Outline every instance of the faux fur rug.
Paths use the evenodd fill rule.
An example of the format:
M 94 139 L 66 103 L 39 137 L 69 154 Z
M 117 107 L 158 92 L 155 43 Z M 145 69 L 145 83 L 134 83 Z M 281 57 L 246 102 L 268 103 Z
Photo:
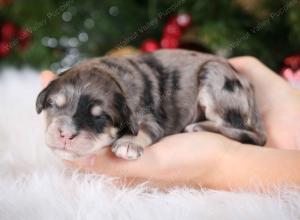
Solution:
M 168 192 L 163 192 L 153 189 L 148 189 L 145 184 L 131 189 L 125 187 L 119 188 L 113 186 L 109 178 L 101 176 L 89 176 L 65 171 L 62 164 L 46 147 L 43 141 L 42 117 L 36 115 L 34 102 L 40 87 L 38 76 L 33 70 L 25 69 L 21 71 L 13 69 L 4 69 L 0 75 L 0 220 L 28 219 L 33 220 L 49 219 L 53 220 L 68 219 L 74 220 L 79 219 L 123 219 L 164 219 L 239 219 L 300 219 L 300 191 L 293 189 L 279 188 L 273 193 L 266 194 L 239 192 L 231 192 L 199 190 L 184 188 L 173 189 Z

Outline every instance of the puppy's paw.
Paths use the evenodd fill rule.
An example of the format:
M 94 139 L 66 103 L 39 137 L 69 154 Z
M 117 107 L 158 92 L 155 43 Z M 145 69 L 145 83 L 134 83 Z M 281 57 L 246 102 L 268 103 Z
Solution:
M 204 130 L 200 124 L 199 123 L 195 123 L 193 124 L 187 125 L 184 130 L 184 132 L 188 132 L 187 133 L 191 132 L 195 132 L 204 131 Z
M 133 141 L 135 140 L 131 140 L 128 138 L 121 139 L 123 138 L 119 139 L 113 144 L 112 149 L 112 150 L 116 156 L 127 160 L 135 160 L 139 158 L 143 153 L 143 147 L 142 147 L 138 144 Z

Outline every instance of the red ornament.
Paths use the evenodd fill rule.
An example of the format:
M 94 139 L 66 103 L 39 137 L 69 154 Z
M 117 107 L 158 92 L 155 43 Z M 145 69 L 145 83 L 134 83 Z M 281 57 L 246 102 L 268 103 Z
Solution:
M 185 29 L 191 25 L 192 20 L 190 15 L 185 13 L 183 13 L 176 16 L 169 17 L 169 18 L 166 24 L 163 29 L 163 35 L 160 41 L 160 45 L 154 40 L 147 40 L 142 44 L 141 49 L 142 51 L 147 52 L 151 52 L 156 50 L 160 48 L 178 48 L 182 34 Z
M 4 57 L 8 55 L 10 53 L 11 49 L 9 43 L 5 41 L 1 41 L 3 42 L 0 42 L 0 57 Z
M 184 29 L 188 28 L 191 24 L 192 20 L 191 15 L 190 15 L 186 13 L 181 13 L 183 14 L 178 14 L 176 17 L 176 22 L 180 28 Z
M 141 50 L 145 52 L 152 52 L 158 49 L 159 49 L 159 43 L 155 40 L 151 39 L 147 39 L 149 40 L 144 41 L 142 45 L 141 46 Z
M 14 24 L 10 22 L 7 22 L 3 24 L 1 28 L 1 36 L 3 40 L 8 41 L 9 41 L 16 36 L 17 29 L 15 25 L 16 24 Z
M 176 24 L 178 23 L 173 22 L 171 23 L 169 23 L 164 27 L 163 32 L 163 36 L 174 36 L 176 38 L 180 38 L 180 37 L 182 33 L 180 27 Z
M 168 36 L 165 36 L 161 39 L 160 44 L 162 48 L 178 48 L 179 44 L 179 39 L 180 38 L 169 35 L 166 35 Z
M 283 77 L 289 81 L 299 81 L 300 83 L 300 69 L 299 69 L 295 71 L 294 71 L 290 68 L 286 68 L 282 70 L 282 73 Z
M 27 40 L 21 41 L 19 43 L 19 48 L 22 50 L 26 49 L 29 45 L 30 42 L 28 38 Z
M 283 62 L 285 66 L 283 68 L 280 73 L 293 87 L 300 89 L 300 54 L 296 54 L 285 58 Z
M 18 38 L 20 41 L 24 41 L 29 40 L 31 36 L 31 32 L 30 32 L 26 29 L 21 28 L 18 32 Z
M 292 86 L 296 88 L 300 89 L 300 69 L 296 70 L 294 70 L 290 68 L 284 68 L 281 72 L 282 75 L 291 85 Z
M 18 33 L 19 47 L 20 45 L 21 50 L 22 50 L 28 47 L 30 40 L 31 36 L 31 32 L 30 32 L 25 29 L 20 29 Z
M 284 65 L 286 65 L 286 66 L 291 68 L 292 70 L 296 70 L 300 69 L 300 54 L 298 55 L 296 55 L 290 56 L 284 59 Z

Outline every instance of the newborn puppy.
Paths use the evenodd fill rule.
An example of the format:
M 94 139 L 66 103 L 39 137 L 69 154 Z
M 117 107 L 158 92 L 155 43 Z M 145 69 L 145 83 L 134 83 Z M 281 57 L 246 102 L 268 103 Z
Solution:
M 38 113 L 45 109 L 47 126 L 46 131 L 46 144 L 64 159 L 73 159 L 93 154 L 103 147 L 112 145 L 112 151 L 119 157 L 126 159 L 136 159 L 142 155 L 144 148 L 156 142 L 163 137 L 172 134 L 182 132 L 208 131 L 222 134 L 227 137 L 241 142 L 259 145 L 265 145 L 266 137 L 255 102 L 253 88 L 248 81 L 236 72 L 225 59 L 212 55 L 183 50 L 161 50 L 153 53 L 127 57 L 107 57 L 91 59 L 83 62 L 66 71 L 48 85 L 38 96 L 36 103 L 36 109 Z

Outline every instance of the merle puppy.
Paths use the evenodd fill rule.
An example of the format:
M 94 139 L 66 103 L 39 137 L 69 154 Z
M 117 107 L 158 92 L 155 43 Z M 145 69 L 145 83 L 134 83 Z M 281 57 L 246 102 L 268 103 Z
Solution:
M 89 155 L 106 146 L 112 145 L 112 151 L 119 157 L 126 159 L 136 159 L 142 155 L 144 148 L 156 142 L 163 137 L 172 134 L 182 132 L 208 131 L 222 134 L 227 137 L 241 142 L 259 145 L 265 145 L 266 137 L 255 102 L 253 88 L 250 83 L 233 69 L 225 59 L 212 55 L 182 50 L 161 50 L 153 53 L 127 57 L 106 57 L 87 60 L 73 67 L 62 74 L 38 95 L 36 107 L 38 113 L 45 109 L 47 122 L 46 135 L 46 144 L 64 159 L 72 159 Z

